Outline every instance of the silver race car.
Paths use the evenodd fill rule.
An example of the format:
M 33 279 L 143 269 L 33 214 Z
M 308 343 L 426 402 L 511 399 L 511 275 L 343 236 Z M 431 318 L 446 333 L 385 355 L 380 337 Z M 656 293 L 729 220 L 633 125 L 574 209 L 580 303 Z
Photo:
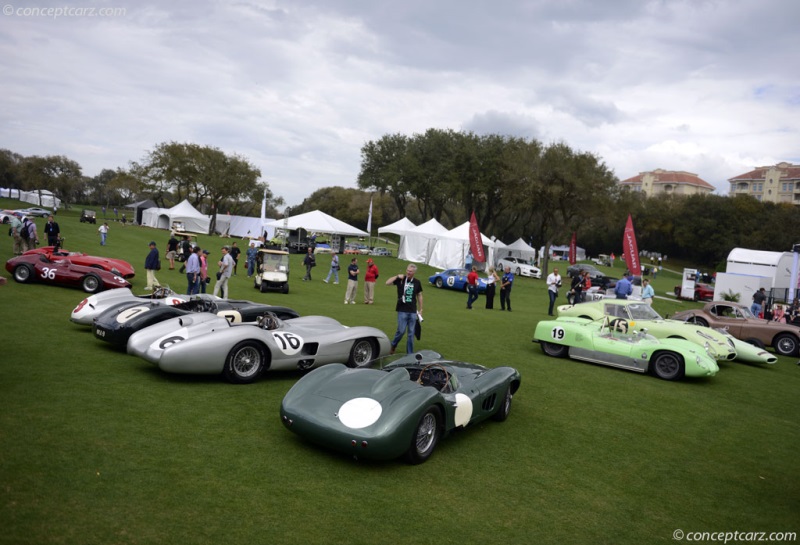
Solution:
M 174 305 L 188 301 L 190 296 L 176 293 L 167 287 L 159 287 L 151 294 L 136 296 L 129 288 L 123 288 L 105 291 L 92 295 L 82 300 L 71 313 L 70 320 L 75 323 L 81 325 L 91 326 L 95 318 L 111 307 L 125 303 L 138 304 L 147 303 L 155 305 Z
M 254 382 L 264 370 L 304 370 L 335 362 L 346 363 L 353 368 L 367 365 L 375 359 L 389 353 L 390 343 L 386 334 L 376 328 L 365 326 L 348 327 L 331 318 L 322 316 L 307 316 L 285 321 L 268 311 L 257 323 L 232 323 L 225 318 L 206 313 L 200 313 L 174 318 L 138 331 L 131 336 L 127 345 L 128 353 L 142 357 L 167 372 L 191 374 L 223 374 L 226 379 L 237 384 Z

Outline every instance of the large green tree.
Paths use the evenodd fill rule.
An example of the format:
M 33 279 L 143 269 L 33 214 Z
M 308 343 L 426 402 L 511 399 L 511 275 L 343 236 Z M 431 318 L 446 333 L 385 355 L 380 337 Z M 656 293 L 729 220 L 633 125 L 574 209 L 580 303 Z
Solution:
M 246 209 L 251 212 L 256 205 L 260 208 L 262 194 L 266 193 L 269 206 L 273 208 L 283 203 L 282 199 L 273 196 L 266 182 L 258 182 L 262 172 L 242 156 L 226 154 L 217 148 L 189 143 L 166 142 L 158 145 L 139 163 L 132 162 L 130 172 L 140 180 L 143 190 L 154 200 L 162 206 L 166 206 L 166 200 L 172 198 L 178 201 L 187 199 L 198 209 L 208 208 L 212 217 L 211 227 L 212 233 L 216 223 L 217 212 L 229 212 L 235 214 Z
M 50 191 L 67 206 L 72 202 L 75 195 L 82 192 L 82 186 L 85 182 L 79 163 L 62 156 L 31 156 L 23 159 L 19 167 L 19 173 L 23 188 L 30 191 L 46 189 Z

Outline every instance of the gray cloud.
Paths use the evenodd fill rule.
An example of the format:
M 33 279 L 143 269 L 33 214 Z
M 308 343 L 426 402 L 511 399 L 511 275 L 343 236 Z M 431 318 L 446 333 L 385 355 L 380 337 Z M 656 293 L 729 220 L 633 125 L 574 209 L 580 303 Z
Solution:
M 779 160 L 797 161 L 800 90 L 794 71 L 798 41 L 794 27 L 800 15 L 800 4 L 778 0 L 680 1 L 528 1 L 493 3 L 478 1 L 309 1 L 123 2 L 86 2 L 85 6 L 125 8 L 125 14 L 108 17 L 28 17 L 16 14 L 0 18 L 0 88 L 5 104 L 0 110 L 0 146 L 26 155 L 64 154 L 79 162 L 88 176 L 138 160 L 157 143 L 170 140 L 195 142 L 242 154 L 258 166 L 275 192 L 294 206 L 320 186 L 356 184 L 362 144 L 388 133 L 416 133 L 433 127 L 561 141 L 598 154 L 623 178 L 656 168 L 693 171 L 727 193 L 727 177 Z M 42 0 L 25 8 L 64 7 L 62 2 Z

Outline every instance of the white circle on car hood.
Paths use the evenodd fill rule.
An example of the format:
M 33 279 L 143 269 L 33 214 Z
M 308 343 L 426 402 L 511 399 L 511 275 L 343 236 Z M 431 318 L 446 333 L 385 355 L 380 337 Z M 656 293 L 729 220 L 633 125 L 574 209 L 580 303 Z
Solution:
M 379 402 L 370 398 L 354 398 L 344 403 L 339 410 L 338 417 L 342 424 L 352 429 L 360 429 L 374 424 L 378 419 L 382 412 L 382 408 Z

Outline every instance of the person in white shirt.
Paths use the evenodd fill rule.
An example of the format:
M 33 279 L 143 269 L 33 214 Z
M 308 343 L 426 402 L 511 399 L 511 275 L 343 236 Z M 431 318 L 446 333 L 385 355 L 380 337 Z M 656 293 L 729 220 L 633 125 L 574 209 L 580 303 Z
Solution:
M 558 295 L 558 290 L 561 286 L 562 280 L 558 272 L 558 268 L 554 268 L 552 273 L 547 277 L 546 282 L 548 290 L 549 300 L 549 306 L 548 315 L 553 316 L 553 312 L 555 301 Z

